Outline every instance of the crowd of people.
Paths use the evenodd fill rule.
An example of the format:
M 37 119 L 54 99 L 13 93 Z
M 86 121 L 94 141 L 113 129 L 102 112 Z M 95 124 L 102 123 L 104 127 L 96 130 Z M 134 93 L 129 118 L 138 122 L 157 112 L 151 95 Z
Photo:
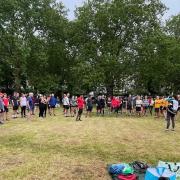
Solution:
M 85 111 L 85 117 L 91 117 L 93 109 L 94 108 L 97 115 L 114 114 L 118 116 L 121 114 L 125 114 L 131 116 L 135 115 L 139 117 L 150 115 L 156 118 L 164 117 L 167 121 L 167 125 L 166 130 L 169 130 L 170 122 L 172 122 L 172 131 L 175 127 L 175 117 L 180 109 L 180 95 L 172 97 L 171 96 L 167 97 L 162 96 L 154 98 L 150 96 L 131 96 L 133 95 L 125 96 L 119 96 L 107 97 L 103 95 L 100 95 L 96 97 L 90 95 L 87 97 L 82 96 L 84 95 L 72 96 L 68 93 L 64 94 L 61 100 L 53 94 L 47 95 L 35 95 L 32 93 L 26 94 L 22 93 L 20 94 L 16 92 L 11 96 L 9 96 L 5 93 L 0 93 L 0 124 L 2 124 L 10 119 L 9 112 L 9 107 L 12 107 L 12 118 L 17 118 L 19 113 L 22 118 L 26 118 L 30 119 L 38 110 L 39 118 L 45 118 L 47 114 L 47 111 L 50 116 L 55 116 L 55 108 L 61 104 L 63 105 L 63 113 L 65 117 L 76 117 L 76 121 L 81 121 L 81 117 L 84 109 Z

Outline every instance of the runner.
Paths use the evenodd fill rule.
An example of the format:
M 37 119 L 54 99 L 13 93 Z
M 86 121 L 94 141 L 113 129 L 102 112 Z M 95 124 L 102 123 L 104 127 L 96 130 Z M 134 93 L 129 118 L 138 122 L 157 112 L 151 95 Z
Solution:
M 146 95 L 145 98 L 143 101 L 143 115 L 146 116 L 147 116 L 147 111 L 149 107 L 149 101 Z
M 102 114 L 104 116 L 105 111 L 104 113 L 105 103 L 105 99 L 104 95 L 100 97 L 100 107 L 101 105 L 100 114 Z
M 83 95 L 79 96 L 77 99 L 78 111 L 76 119 L 76 121 L 82 121 L 81 118 L 83 111 L 84 106 L 84 102 Z
M 63 102 L 64 112 L 64 116 L 67 117 L 68 117 L 68 113 L 70 105 L 69 99 L 67 95 L 65 93 L 64 95 Z
M 155 100 L 154 106 L 155 108 L 155 118 L 159 118 L 160 117 L 160 113 L 161 99 L 160 101 L 159 96 L 157 96 Z
M 71 113 L 70 111 L 71 114 L 71 117 L 75 117 L 76 116 L 77 108 L 77 97 L 76 96 L 72 96 L 72 98 L 70 100 L 71 111 L 70 109 Z
M 142 110 L 141 112 L 142 108 L 141 110 L 143 103 L 139 95 L 138 97 L 137 95 L 136 100 L 136 112 L 139 117 L 141 116 L 141 115 Z
M 27 99 L 25 95 L 25 94 L 22 93 L 21 97 L 20 98 L 21 114 L 22 119 L 24 117 L 26 117 L 26 111 L 27 103 Z
M 32 115 L 34 115 L 35 104 L 33 98 L 33 93 L 29 93 L 29 95 L 27 99 L 27 105 L 29 112 L 29 117 L 30 119 Z
M 112 113 L 111 112 L 111 97 L 108 97 L 107 102 L 108 114 Z
M 50 115 L 52 115 L 52 113 L 55 117 L 55 111 L 57 100 L 54 95 L 55 94 L 51 94 L 50 100 L 49 101 L 50 111 Z
M 171 98 L 171 97 L 167 99 L 169 103 L 169 104 L 167 108 L 167 122 L 166 131 L 168 131 L 170 126 L 170 120 L 172 123 L 172 131 L 176 130 L 175 129 L 175 117 L 177 113 L 178 109 L 178 104 L 177 97 Z
M 87 116 L 91 117 L 91 115 L 93 107 L 93 103 L 92 96 L 89 96 L 86 101 L 86 108 L 87 110 L 86 117 L 89 117 Z
M 4 108 L 3 97 L 3 93 L 0 92 L 0 125 L 3 124 L 4 124 Z
M 148 98 L 149 104 L 149 111 L 152 117 L 153 114 L 152 111 L 153 113 L 154 101 L 152 97 L 150 97 Z
M 19 107 L 18 94 L 19 93 L 14 92 L 14 94 L 11 100 L 13 109 L 13 113 L 12 117 L 14 118 L 18 118 L 17 117 L 18 112 L 17 112 Z
M 4 105 L 4 112 L 5 110 L 4 115 L 4 120 L 8 121 L 8 117 L 9 107 L 9 100 L 6 93 L 4 93 L 3 101 Z

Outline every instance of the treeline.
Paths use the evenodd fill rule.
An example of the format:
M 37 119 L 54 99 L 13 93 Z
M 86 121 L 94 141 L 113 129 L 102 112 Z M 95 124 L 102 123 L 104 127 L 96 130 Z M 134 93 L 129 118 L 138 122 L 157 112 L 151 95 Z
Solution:
M 76 18 L 72 21 L 68 20 L 66 8 L 62 4 L 52 0 L 5 0 L 0 2 L 0 89 L 24 91 L 31 90 L 41 92 L 67 91 L 73 93 L 86 93 L 92 91 L 104 91 L 109 94 L 118 93 L 149 93 L 154 94 L 178 92 L 180 87 L 180 14 L 173 17 L 163 24 L 161 18 L 167 8 L 158 0 L 89 0 L 81 7 L 76 10 Z

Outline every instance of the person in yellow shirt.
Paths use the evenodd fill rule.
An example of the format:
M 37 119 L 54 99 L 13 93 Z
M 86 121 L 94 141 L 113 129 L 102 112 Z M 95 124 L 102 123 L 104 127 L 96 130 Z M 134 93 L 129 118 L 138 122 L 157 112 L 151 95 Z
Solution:
M 155 117 L 158 118 L 160 117 L 160 107 L 162 103 L 161 104 L 161 100 L 158 95 L 155 100 L 154 106 L 155 108 Z

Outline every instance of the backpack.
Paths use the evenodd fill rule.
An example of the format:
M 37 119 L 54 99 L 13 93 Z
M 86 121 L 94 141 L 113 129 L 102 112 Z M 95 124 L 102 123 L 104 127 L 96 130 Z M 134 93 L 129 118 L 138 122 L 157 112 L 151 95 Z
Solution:
M 144 173 L 145 173 L 147 169 L 148 168 L 150 167 L 146 164 L 142 162 L 138 161 L 134 161 L 134 162 L 130 164 L 136 173 L 141 173 L 139 174 Z
M 136 175 L 135 174 L 132 174 L 128 175 L 119 175 L 117 176 L 117 180 L 137 180 L 138 179 Z
M 116 175 L 121 174 L 125 166 L 122 164 L 113 164 L 108 166 L 108 170 L 109 174 L 114 175 Z

